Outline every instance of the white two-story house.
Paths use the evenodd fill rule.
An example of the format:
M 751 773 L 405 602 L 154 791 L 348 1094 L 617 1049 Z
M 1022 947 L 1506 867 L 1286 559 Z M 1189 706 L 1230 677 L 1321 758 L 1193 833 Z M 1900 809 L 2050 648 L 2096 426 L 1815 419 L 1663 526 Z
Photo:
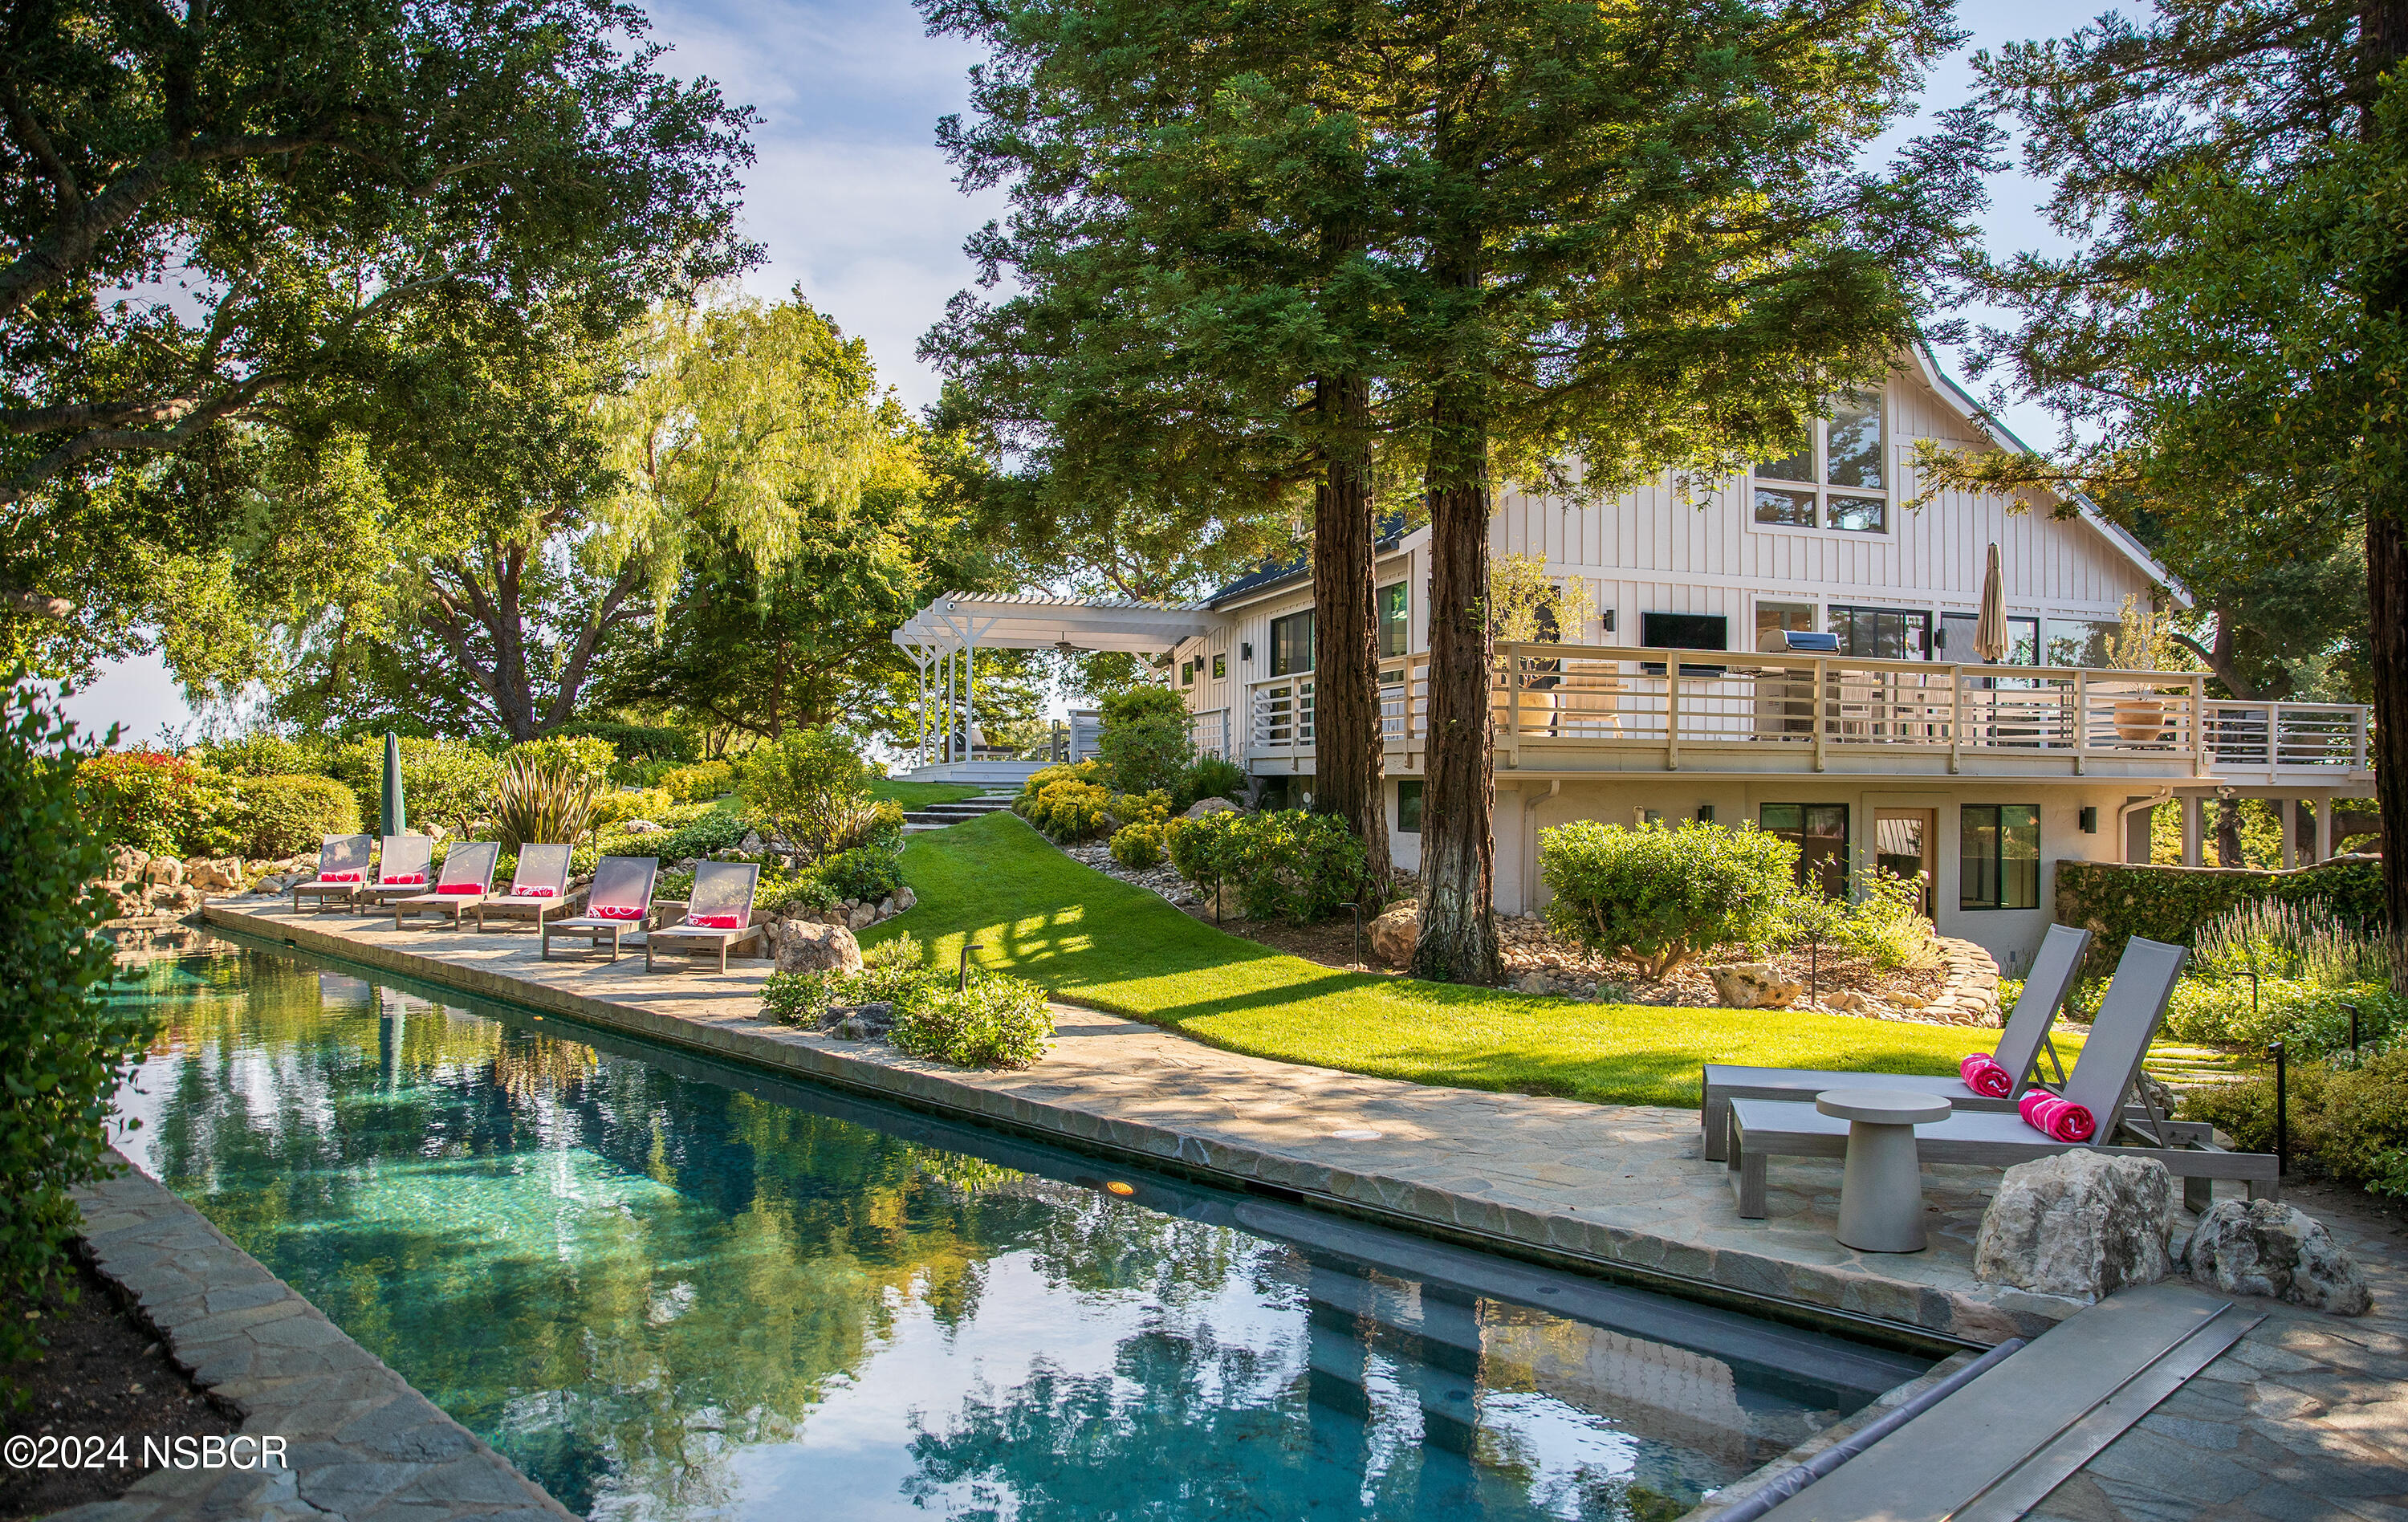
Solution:
M 1542 642 L 1499 642 L 1493 683 L 1498 909 L 1514 914 L 1542 906 L 1539 832 L 1570 820 L 1750 822 L 1799 843 L 1802 873 L 1836 892 L 1865 864 L 1923 876 L 1933 920 L 2019 968 L 2048 923 L 2057 859 L 2147 860 L 2150 811 L 2182 809 L 2187 860 L 2199 860 L 2200 800 L 2221 793 L 2316 801 L 2316 854 L 2329 854 L 2330 799 L 2371 793 L 2363 709 L 2349 706 L 2243 704 L 2209 700 L 2203 675 L 2109 670 L 2103 663 L 2125 606 L 2186 596 L 2137 542 L 2084 505 L 1950 493 L 1913 511 L 1914 442 L 1928 438 L 1962 450 L 2021 447 L 1920 352 L 1900 362 L 1879 395 L 1839 399 L 1802 453 L 1686 496 L 1665 479 L 1597 507 L 1501 490 L 1491 529 L 1491 553 L 1543 557 L 1548 578 L 1584 582 L 1588 617 Z M 1268 800 L 1308 794 L 1313 770 L 1312 577 L 1301 564 L 1246 577 L 1192 606 L 968 596 L 941 597 L 895 634 L 942 692 L 979 646 L 1166 651 L 1200 748 L 1243 762 Z M 1391 849 L 1399 867 L 1419 861 L 1426 695 L 1427 528 L 1382 543 L 1376 568 Z M 1999 546 L 2008 641 L 2002 660 L 1985 664 L 1973 647 L 1990 547 Z M 1026 766 L 946 757 L 925 774 L 1025 771 Z

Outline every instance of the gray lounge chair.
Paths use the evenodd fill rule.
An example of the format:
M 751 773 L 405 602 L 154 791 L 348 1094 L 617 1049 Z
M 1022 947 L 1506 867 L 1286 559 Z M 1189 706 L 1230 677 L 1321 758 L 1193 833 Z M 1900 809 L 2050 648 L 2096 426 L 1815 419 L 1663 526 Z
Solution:
M 328 898 L 337 898 L 347 903 L 368 878 L 375 838 L 365 834 L 323 837 L 317 876 L 313 881 L 294 884 L 291 889 L 293 912 L 296 913 L 303 897 L 313 898 L 322 912 Z
M 646 970 L 653 970 L 655 951 L 717 951 L 719 972 L 725 973 L 728 953 L 733 947 L 761 939 L 762 931 L 752 924 L 751 913 L 760 868 L 752 863 L 698 861 L 685 921 L 647 932 L 645 955 Z
M 2128 943 L 2091 1032 L 2063 1089 L 2064 1097 L 2086 1107 L 2098 1122 L 2098 1135 L 2089 1142 L 2071 1143 L 2050 1139 L 2014 1113 L 1968 1113 L 1916 1127 L 1917 1151 L 1922 1163 L 1962 1163 L 2001 1167 L 2075 1150 L 2156 1158 L 2184 1183 L 2185 1203 L 2195 1211 L 2206 1208 L 2215 1178 L 2243 1180 L 2252 1199 L 2279 1197 L 2277 1159 L 2272 1156 L 2229 1152 L 2214 1145 L 2207 1126 L 2166 1120 L 2143 1100 L 2143 1119 L 2134 1119 L 2126 1108 L 2186 957 L 2187 949 L 2135 938 Z M 1758 1218 L 1766 1213 L 1766 1164 L 1774 1156 L 1843 1157 L 1850 1122 L 1820 1113 L 1813 1102 L 1739 1098 L 1730 1101 L 1727 1166 L 1733 1179 L 1742 1217 Z
M 1956 1077 L 1705 1065 L 1700 1116 L 1703 1156 L 1710 1160 L 1725 1160 L 1729 1105 L 1734 1098 L 1799 1099 L 1811 1102 L 1815 1093 L 1833 1088 L 1873 1089 L 1932 1094 L 1950 1098 L 1957 1111 L 2014 1113 L 2026 1088 L 2041 1075 L 2039 1067 L 2043 1052 L 2060 1084 L 2066 1072 L 2050 1039 L 2051 1026 L 2082 965 L 2092 938 L 2090 931 L 2060 925 L 2050 926 L 2016 1004 L 2000 1035 L 1995 1059 L 2015 1078 L 2010 1094 L 2003 1098 L 1977 1094 Z
M 568 844 L 529 843 L 521 846 L 509 893 L 482 897 L 474 906 L 479 931 L 484 930 L 487 918 L 531 919 L 540 927 L 545 919 L 565 916 L 569 905 L 567 886 L 571 874 L 572 847 Z
M 433 892 L 416 894 L 393 902 L 395 930 L 400 929 L 406 916 L 430 913 L 450 915 L 455 929 L 462 925 L 465 913 L 488 897 L 500 849 L 497 842 L 462 842 L 451 848 Z
M 380 837 L 379 862 L 371 880 L 357 890 L 351 901 L 355 907 L 364 902 L 380 908 L 397 899 L 427 893 L 433 878 L 431 836 L 407 835 Z
M 548 960 L 550 942 L 556 935 L 585 940 L 589 948 L 599 948 L 607 940 L 610 960 L 617 961 L 624 931 L 644 928 L 649 914 L 659 859 L 607 856 L 600 859 L 587 895 L 586 912 L 539 924 L 539 959 Z

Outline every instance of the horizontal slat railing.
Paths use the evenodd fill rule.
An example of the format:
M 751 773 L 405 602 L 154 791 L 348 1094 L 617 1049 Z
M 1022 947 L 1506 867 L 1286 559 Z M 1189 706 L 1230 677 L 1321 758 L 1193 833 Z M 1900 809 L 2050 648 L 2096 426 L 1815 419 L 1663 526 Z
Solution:
M 1500 642 L 1490 689 L 1490 711 L 1499 752 L 1517 754 L 1525 744 L 1657 750 L 1676 768 L 1683 748 L 1784 747 L 1816 768 L 1855 753 L 1946 755 L 1952 768 L 1983 755 L 2062 757 L 2078 769 L 2093 759 L 2149 760 L 2204 773 L 2214 768 L 2367 769 L 2367 709 L 2356 705 L 2243 703 L 2205 699 L 2200 673 L 1965 665 L 1815 655 Z M 1311 677 L 1273 678 L 1250 684 L 1244 711 L 1249 747 L 1254 754 L 1297 754 L 1312 749 Z M 1426 741 L 1429 703 L 1426 653 L 1383 661 L 1380 703 L 1383 742 L 1390 752 L 1418 752 Z

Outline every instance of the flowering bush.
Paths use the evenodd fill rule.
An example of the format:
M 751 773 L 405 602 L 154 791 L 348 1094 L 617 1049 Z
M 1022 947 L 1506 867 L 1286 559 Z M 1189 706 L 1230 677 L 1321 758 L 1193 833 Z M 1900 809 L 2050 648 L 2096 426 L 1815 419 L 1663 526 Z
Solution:
M 735 783 L 734 767 L 725 760 L 710 760 L 676 767 L 662 773 L 655 783 L 678 803 L 698 802 L 714 799 L 732 791 Z
M 237 842 L 236 802 L 222 775 L 186 757 L 148 750 L 93 754 L 79 763 L 74 779 L 80 805 L 98 825 L 103 840 L 158 854 L 213 854 L 234 850 Z
M 1112 859 L 1125 868 L 1140 870 L 1156 866 L 1165 858 L 1166 826 L 1159 823 L 1138 823 L 1125 826 L 1111 837 L 1110 850 Z

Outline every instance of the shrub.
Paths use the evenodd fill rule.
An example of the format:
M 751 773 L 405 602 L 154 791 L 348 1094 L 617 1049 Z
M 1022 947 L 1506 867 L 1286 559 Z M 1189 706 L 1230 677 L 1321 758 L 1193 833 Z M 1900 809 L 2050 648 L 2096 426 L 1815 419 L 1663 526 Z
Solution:
M 1105 770 L 1099 761 L 1091 759 L 1072 764 L 1058 764 L 1040 768 L 1028 778 L 1011 806 L 1025 818 L 1030 804 L 1046 789 L 1059 783 L 1073 782 L 1102 786 L 1106 782 Z
M 1195 760 L 1189 710 L 1178 693 L 1167 687 L 1148 685 L 1127 689 L 1106 696 L 1100 706 L 1102 727 L 1096 743 L 1104 772 L 1116 792 L 1136 793 L 1176 788 Z
M 898 854 L 904 842 L 908 822 L 906 811 L 898 801 L 867 800 L 850 814 L 829 845 L 836 852 L 873 849 Z
M 1107 808 L 1115 825 L 1163 824 L 1169 817 L 1172 807 L 1171 797 L 1168 792 L 1157 789 L 1142 793 L 1112 795 Z
M 829 855 L 817 864 L 818 874 L 838 898 L 875 903 L 887 898 L 903 885 L 896 858 L 892 852 L 874 846 L 866 846 Z
M 2335 1181 L 2391 1195 L 2408 1195 L 2408 1049 L 2372 1055 L 2357 1067 L 2314 1061 L 2292 1064 L 2286 1076 L 2291 1154 Z M 2271 1076 L 2263 1075 L 2193 1091 L 2184 1097 L 2179 1112 L 2184 1118 L 2207 1121 L 2225 1131 L 2244 1151 L 2271 1152 L 2275 1144 L 2274 1093 Z
M 505 759 L 524 759 L 591 780 L 598 786 L 609 783 L 618 757 L 610 742 L 600 738 L 567 734 L 554 734 L 511 746 L 505 754 Z M 405 789 L 410 784 L 405 775 Z
M 868 794 L 869 771 L 856 752 L 831 729 L 816 728 L 791 732 L 747 754 L 738 773 L 748 806 L 781 838 L 810 860 L 838 850 L 860 838 L 871 808 Z
M 2408 1003 L 2376 984 L 2335 988 L 2310 980 L 2268 977 L 2256 980 L 2196 975 L 2184 978 L 2173 990 L 2164 1028 L 2176 1041 L 2258 1050 L 2275 1039 L 2286 1041 L 2295 1055 L 2320 1055 L 2346 1048 L 2350 1004 L 2359 1007 L 2361 1037 L 2372 1041 L 2386 1041 L 2393 1030 L 2408 1028 Z
M 1167 826 L 1160 823 L 1140 823 L 1125 826 L 1111 837 L 1110 847 L 1111 858 L 1123 867 L 1138 870 L 1153 868 L 1164 860 Z
M 2087 980 L 2109 977 L 2130 935 L 2188 945 L 2202 926 L 2236 907 L 2261 899 L 2320 902 L 2333 917 L 2363 927 L 2382 928 L 2384 892 L 2380 863 L 2355 859 L 2283 871 L 2060 861 L 2056 878 L 2056 919 L 2092 929 L 2095 938 L 2082 975 Z
M 672 800 L 666 791 L 655 789 L 629 789 L 606 786 L 596 792 L 594 828 L 606 829 L 627 821 L 642 818 L 660 824 L 658 816 L 671 806 Z
M 731 764 L 724 760 L 710 760 L 675 768 L 661 774 L 655 783 L 680 803 L 705 801 L 724 796 L 734 789 L 735 770 Z
M 1183 877 L 1211 892 L 1225 884 L 1236 889 L 1249 919 L 1302 925 L 1328 917 L 1342 903 L 1361 900 L 1367 859 L 1361 842 L 1339 818 L 1295 810 L 1247 814 L 1220 811 L 1200 819 L 1173 821 L 1166 827 L 1169 856 Z
M 525 843 L 574 843 L 596 826 L 601 785 L 599 777 L 556 752 L 548 754 L 523 746 L 504 763 L 492 803 L 493 826 L 505 850 L 514 854 Z
M 221 817 L 231 813 L 231 798 L 219 776 L 188 758 L 153 750 L 93 754 L 78 763 L 73 779 L 82 806 L 97 824 L 104 840 L 150 853 L 170 854 L 208 851 L 221 829 Z
M 1794 894 L 1785 915 L 1793 933 L 1813 928 L 1841 951 L 1862 956 L 1880 969 L 1930 969 L 1940 964 L 1933 925 L 1920 913 L 1921 882 L 1876 868 L 1856 874 L 1856 897 L 1846 902 L 1826 899 L 1818 893 Z
M 502 760 L 490 751 L 466 740 L 411 738 L 399 739 L 401 783 L 407 817 L 437 820 L 458 831 L 466 831 L 489 807 L 501 774 Z M 327 761 L 325 771 L 353 790 L 366 821 L 381 821 L 383 743 L 380 738 L 361 737 L 342 745 Z
M 332 758 L 322 743 L 288 739 L 265 729 L 254 729 L 232 739 L 202 742 L 203 760 L 209 766 L 233 777 L 287 776 L 321 772 Z
M 597 720 L 569 722 L 552 732 L 559 738 L 598 739 L 609 745 L 615 757 L 613 780 L 625 783 L 640 780 L 630 769 L 646 763 L 689 764 L 697 761 L 701 749 L 698 736 L 688 730 L 666 726 L 654 726 Z
M 825 911 L 836 908 L 841 897 L 813 868 L 788 875 L 774 875 L 765 872 L 755 901 L 756 908 L 774 913 Z
M 689 857 L 703 857 L 739 846 L 752 827 L 734 813 L 710 812 L 677 828 L 656 835 L 641 838 L 646 854 L 658 855 L 665 860 L 678 860 Z
M 1105 787 L 1087 783 L 1064 780 L 1043 789 L 1022 811 L 1030 823 L 1057 842 L 1071 843 L 1092 840 L 1105 833 L 1111 821 L 1112 796 Z
M 1546 914 L 1554 930 L 1593 950 L 1633 956 L 1656 979 L 1706 950 L 1726 943 L 1760 944 L 1781 931 L 1794 890 L 1797 846 L 1766 832 L 1696 822 L 1632 828 L 1581 821 L 1541 831 L 1541 874 L 1554 896 Z
M 111 1173 L 105 1129 L 118 1091 L 147 1046 L 151 1028 L 129 1005 L 94 997 L 113 970 L 112 945 L 95 932 L 107 902 L 84 885 L 106 871 L 106 842 L 82 805 L 82 767 L 91 759 L 54 709 L 29 688 L 19 687 L 0 709 L 0 902 L 7 905 L 8 929 L 0 939 L 0 1303 L 32 1304 L 64 1276 L 67 1245 L 82 1224 L 70 1189 Z M 11 1314 L 0 1319 L 0 1371 L 29 1358 L 40 1346 L 32 1323 Z
M 973 970 L 967 988 L 957 991 L 938 980 L 934 988 L 911 1001 L 897 1000 L 891 1036 L 895 1045 L 908 1055 L 941 1060 L 962 1067 L 1016 1069 L 1034 1065 L 1047 1051 L 1054 1027 L 1042 987 L 1023 979 Z
M 1221 797 L 1241 805 L 1251 789 L 1251 779 L 1244 768 L 1231 761 L 1213 756 L 1202 756 L 1196 760 L 1182 776 L 1173 791 L 1177 808 L 1182 811 L 1205 797 Z
M 244 778 L 236 784 L 239 799 L 240 854 L 255 858 L 281 858 L 317 852 L 324 836 L 358 833 L 362 818 L 356 796 L 344 783 L 322 775 L 262 775 Z

